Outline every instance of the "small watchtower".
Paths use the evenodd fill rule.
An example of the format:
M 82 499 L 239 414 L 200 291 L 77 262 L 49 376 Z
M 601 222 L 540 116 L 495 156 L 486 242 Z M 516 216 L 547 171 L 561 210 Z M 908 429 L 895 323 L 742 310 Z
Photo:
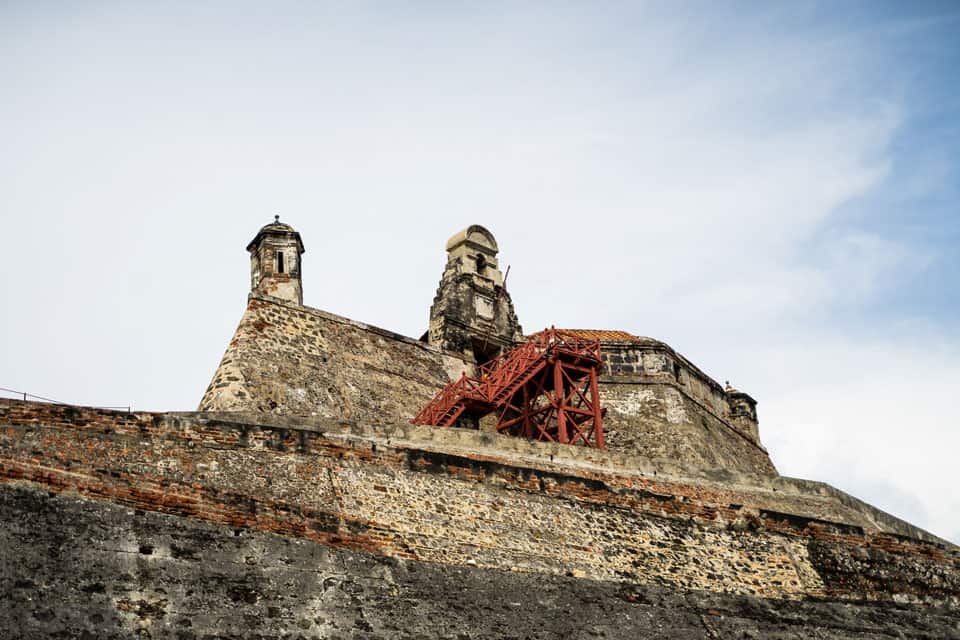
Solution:
M 729 418 L 737 430 L 749 438 L 760 447 L 759 429 L 757 411 L 757 401 L 749 395 L 731 386 L 728 380 L 724 388 L 729 405 Z
M 252 241 L 248 244 L 247 249 L 251 256 L 251 291 L 290 301 L 302 305 L 303 301 L 301 274 L 301 256 L 305 250 L 299 233 L 290 226 L 279 222 L 279 216 L 275 216 L 275 221 L 262 227 Z

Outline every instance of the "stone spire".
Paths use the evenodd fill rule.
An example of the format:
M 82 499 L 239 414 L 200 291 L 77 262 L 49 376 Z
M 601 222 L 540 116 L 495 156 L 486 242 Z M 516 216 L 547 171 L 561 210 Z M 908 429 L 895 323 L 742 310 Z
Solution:
M 457 351 L 471 357 L 479 364 L 494 358 L 523 339 L 522 330 L 518 321 L 497 260 L 498 246 L 492 234 L 482 226 L 473 225 L 449 238 L 447 244 L 447 263 L 430 312 L 429 344 L 451 351 Z
M 251 256 L 251 291 L 290 301 L 302 305 L 303 300 L 300 259 L 305 250 L 299 233 L 290 226 L 279 222 L 279 216 L 275 216 L 275 221 L 262 227 L 252 241 L 248 244 L 247 249 Z

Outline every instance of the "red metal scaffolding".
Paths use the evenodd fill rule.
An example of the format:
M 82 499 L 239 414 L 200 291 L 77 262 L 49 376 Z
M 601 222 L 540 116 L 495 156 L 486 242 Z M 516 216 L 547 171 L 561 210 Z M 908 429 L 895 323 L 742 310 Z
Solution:
M 598 377 L 602 364 L 599 340 L 584 338 L 572 333 L 552 328 L 533 335 L 523 344 L 480 367 L 478 378 L 463 376 L 448 385 L 412 420 L 413 424 L 444 426 L 452 426 L 466 419 L 477 425 L 480 418 L 492 413 L 497 415 L 497 432 L 538 440 L 604 448 L 602 424 L 603 412 L 599 402 Z

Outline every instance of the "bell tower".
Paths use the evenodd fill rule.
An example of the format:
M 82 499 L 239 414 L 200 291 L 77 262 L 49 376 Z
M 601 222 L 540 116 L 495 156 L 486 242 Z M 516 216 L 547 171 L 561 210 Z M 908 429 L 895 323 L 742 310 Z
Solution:
M 305 250 L 299 233 L 290 226 L 279 222 L 279 216 L 275 216 L 275 221 L 262 227 L 247 247 L 251 257 L 251 291 L 296 303 L 302 305 L 303 301 L 301 274 L 301 256 Z
M 449 238 L 447 245 L 447 263 L 430 312 L 429 344 L 448 350 L 463 353 L 481 365 L 494 358 L 523 340 L 523 335 L 497 259 L 498 247 L 493 235 L 482 226 L 472 225 Z

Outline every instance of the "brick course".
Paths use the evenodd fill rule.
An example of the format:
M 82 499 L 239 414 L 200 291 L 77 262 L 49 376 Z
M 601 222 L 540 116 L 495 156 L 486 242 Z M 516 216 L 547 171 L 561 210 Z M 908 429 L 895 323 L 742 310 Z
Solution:
M 956 548 L 902 523 L 894 530 L 869 510 L 858 510 L 787 479 L 744 476 L 731 483 L 642 474 L 625 460 L 603 460 L 603 453 L 576 450 L 560 460 L 553 453 L 563 448 L 524 441 L 522 447 L 499 449 L 500 442 L 514 439 L 469 431 L 406 427 L 389 428 L 332 422 L 298 424 L 293 420 L 260 425 L 211 414 L 130 414 L 5 400 L 0 405 L 0 475 L 5 482 L 21 482 L 141 509 L 300 538 L 330 546 L 434 563 L 637 583 L 774 598 L 880 600 L 958 606 L 960 593 L 960 559 Z

